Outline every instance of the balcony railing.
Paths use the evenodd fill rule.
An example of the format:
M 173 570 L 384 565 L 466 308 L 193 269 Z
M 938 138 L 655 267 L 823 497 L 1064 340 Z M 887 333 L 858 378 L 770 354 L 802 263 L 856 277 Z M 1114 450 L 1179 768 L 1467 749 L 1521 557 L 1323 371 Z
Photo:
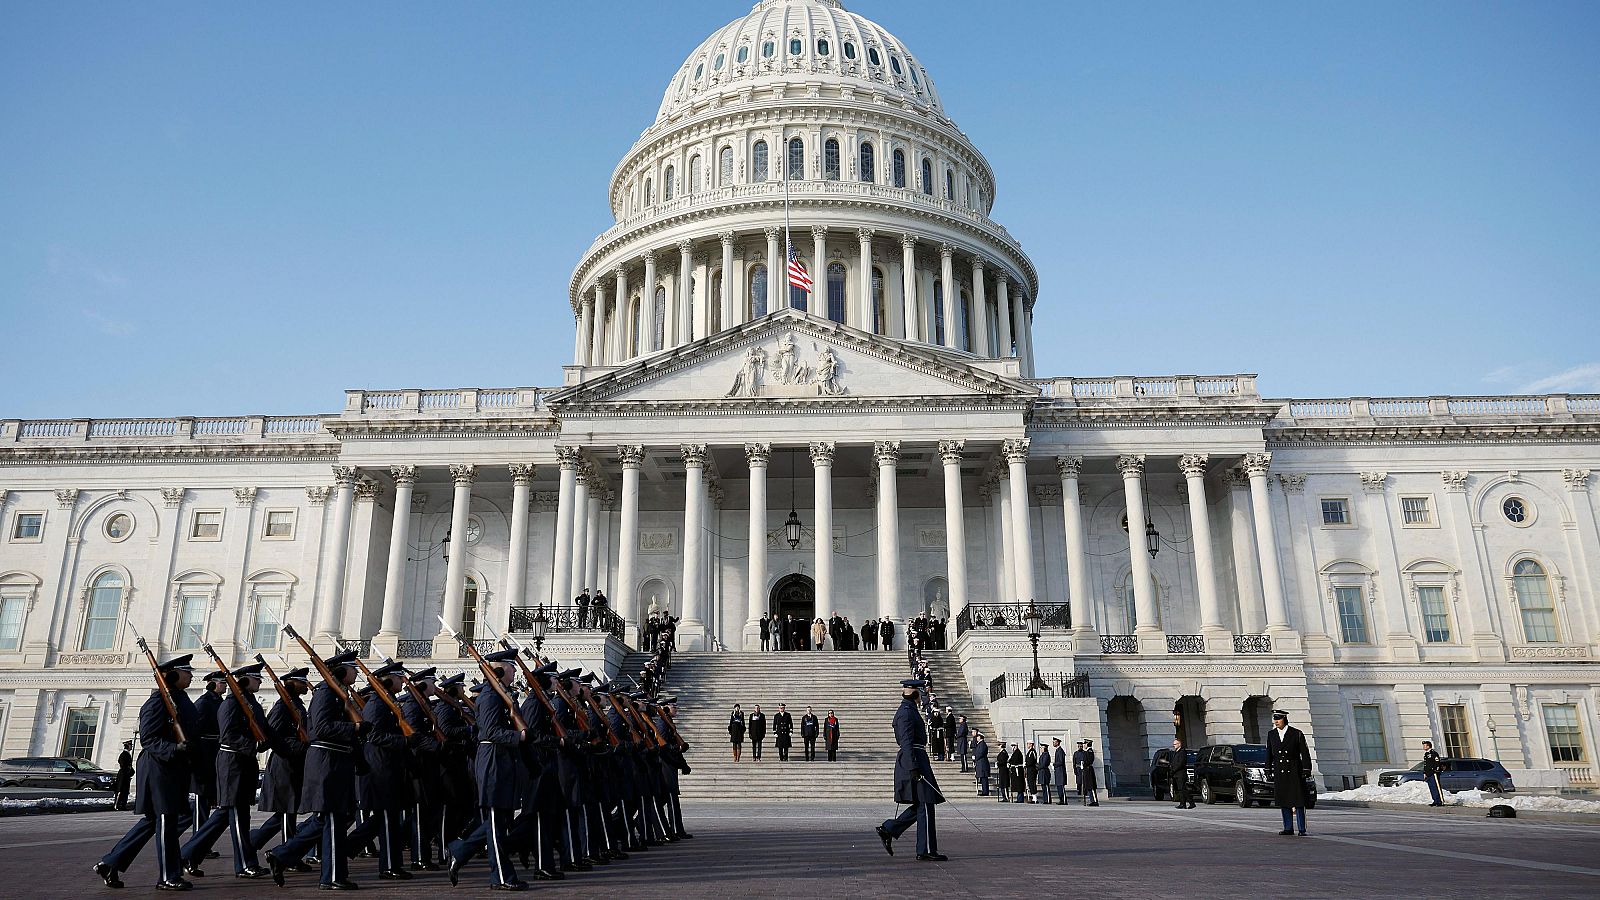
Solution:
M 542 610 L 546 621 L 546 633 L 569 632 L 595 632 L 608 634 L 620 640 L 624 637 L 626 623 L 623 618 L 608 607 L 599 610 L 591 609 L 580 611 L 576 606 L 537 606 L 533 607 L 516 607 L 511 609 L 508 627 L 511 632 L 525 634 L 533 632 L 535 616 Z
M 1101 654 L 1108 654 L 1132 655 L 1138 653 L 1138 641 L 1136 635 L 1126 634 L 1102 634 L 1101 639 Z
M 1233 639 L 1233 649 L 1236 654 L 1271 653 L 1272 649 L 1271 637 L 1266 634 L 1234 634 Z
M 1064 673 L 1048 673 L 1041 676 L 1052 695 L 1062 698 L 1086 698 L 1092 696 L 1088 674 L 1071 675 Z M 994 678 L 990 683 L 990 701 L 994 702 L 1009 696 L 1034 696 L 1026 690 L 1032 679 L 1032 673 L 1005 673 Z
M 956 632 L 958 636 L 970 629 L 1006 629 L 1017 630 L 1026 629 L 1025 615 L 1028 611 L 1029 604 L 1003 604 L 969 603 L 956 617 Z M 1071 629 L 1070 603 L 1045 603 L 1035 605 L 1043 617 L 1041 628 Z
M 348 391 L 344 416 L 427 414 L 447 414 L 467 412 L 534 412 L 545 409 L 545 396 L 555 389 L 531 387 L 512 388 L 471 388 L 440 390 L 409 389 L 376 391 L 356 390 Z
M 479 654 L 487 654 L 502 648 L 494 639 L 476 639 L 471 642 Z M 464 646 L 459 646 L 459 641 L 457 654 L 458 658 L 469 658 L 469 654 Z
M 398 642 L 396 654 L 396 659 L 412 659 L 427 658 L 432 656 L 432 641 L 428 639 L 403 639 Z
M 1287 416 L 1299 423 L 1326 419 L 1365 421 L 1421 418 L 1430 420 L 1466 424 L 1499 418 L 1524 419 L 1600 412 L 1600 395 L 1534 395 L 1435 397 L 1298 399 L 1287 401 Z
M 356 651 L 361 658 L 365 659 L 370 656 L 372 647 L 372 638 L 364 638 L 362 639 L 344 639 L 339 641 L 346 651 Z
M 1168 634 L 1166 638 L 1167 650 L 1168 654 L 1205 654 L 1205 642 L 1203 636 L 1198 634 Z
M 0 443 L 42 443 L 57 447 L 63 442 L 116 442 L 136 445 L 195 442 L 238 443 L 237 439 L 290 439 L 302 441 L 309 437 L 333 439 L 324 428 L 322 417 L 317 415 L 261 416 L 27 420 L 0 420 Z

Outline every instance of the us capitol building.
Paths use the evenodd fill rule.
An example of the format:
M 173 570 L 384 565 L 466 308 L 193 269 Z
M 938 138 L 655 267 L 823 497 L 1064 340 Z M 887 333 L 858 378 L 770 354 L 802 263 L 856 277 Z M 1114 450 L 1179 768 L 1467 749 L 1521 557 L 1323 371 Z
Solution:
M 657 116 L 618 163 L 606 194 L 616 221 L 578 260 L 565 297 L 575 333 L 572 361 L 540 387 L 350 389 L 338 410 L 300 415 L 0 421 L 0 755 L 81 755 L 111 766 L 150 686 L 134 629 L 162 656 L 211 642 L 230 663 L 286 652 L 277 624 L 288 620 L 323 647 L 340 638 L 382 655 L 462 665 L 440 618 L 480 641 L 509 629 L 526 636 L 543 605 L 549 653 L 616 670 L 651 603 L 680 616 L 679 649 L 750 651 L 763 612 L 901 622 L 925 610 L 944 617 L 972 696 L 1008 739 L 1057 734 L 1098 737 L 1121 781 L 1136 781 L 1177 730 L 1193 745 L 1264 737 L 1269 709 L 1285 708 L 1308 735 L 1324 784 L 1337 787 L 1418 759 L 1423 738 L 1452 753 L 1498 758 L 1522 778 L 1594 785 L 1600 686 L 1600 550 L 1593 468 L 1600 468 L 1600 396 L 1266 398 L 1253 374 L 1064 376 L 1036 371 L 1033 313 L 1048 298 L 1020 241 L 988 216 L 999 191 L 990 163 L 948 115 L 923 60 L 885 29 L 829 0 L 764 0 L 697 46 L 670 79 Z M 1087 677 L 1087 697 L 1018 698 L 1034 661 L 1020 615 L 1032 599 L 1044 613 L 1039 664 L 1061 685 Z M 570 603 L 582 587 L 604 590 L 615 613 L 578 625 Z M 815 291 L 789 287 L 785 224 Z

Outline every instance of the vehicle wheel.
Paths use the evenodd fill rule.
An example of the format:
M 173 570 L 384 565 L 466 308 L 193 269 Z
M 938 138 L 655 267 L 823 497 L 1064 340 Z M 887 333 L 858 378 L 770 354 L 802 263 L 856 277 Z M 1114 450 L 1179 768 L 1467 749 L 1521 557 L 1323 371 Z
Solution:
M 1209 780 L 1202 779 L 1200 783 L 1200 794 L 1202 802 L 1208 805 L 1213 805 L 1216 801 L 1216 796 Z
M 86 782 L 78 784 L 78 790 L 87 792 L 99 790 L 98 786 L 92 783 Z
M 1499 794 L 1504 794 L 1502 786 L 1497 782 L 1485 782 L 1480 788 L 1484 793 Z
M 1245 785 L 1242 782 L 1237 788 L 1237 795 L 1236 800 L 1240 808 L 1250 808 L 1253 802 Z

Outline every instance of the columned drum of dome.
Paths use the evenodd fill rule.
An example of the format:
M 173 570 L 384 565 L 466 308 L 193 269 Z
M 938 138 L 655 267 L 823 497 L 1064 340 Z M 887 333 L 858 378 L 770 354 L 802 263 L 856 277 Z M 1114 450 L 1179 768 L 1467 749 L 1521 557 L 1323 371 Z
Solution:
M 616 224 L 598 237 L 580 260 L 569 286 L 579 348 L 580 380 L 654 352 L 665 351 L 789 307 L 887 337 L 937 346 L 943 316 L 934 285 L 953 281 L 970 301 L 969 321 L 1014 320 L 1018 340 L 993 346 L 987 340 L 945 340 L 943 350 L 960 356 L 1006 360 L 1009 375 L 1033 375 L 1027 341 L 1038 284 L 1035 268 L 1013 236 L 989 217 L 997 192 L 993 171 L 982 154 L 948 116 L 922 58 L 887 30 L 832 0 L 764 0 L 696 46 L 671 78 L 656 118 L 622 159 L 611 180 L 609 198 Z M 582 315 L 585 308 L 605 309 L 604 295 L 619 271 L 643 282 L 644 297 L 662 293 L 672 310 L 706 309 L 721 303 L 714 286 L 736 285 L 733 315 L 693 328 L 667 329 L 662 343 L 632 338 L 630 316 Z M 788 240 L 815 282 L 817 294 L 807 297 L 770 280 L 774 256 L 782 258 L 785 226 Z M 846 301 L 829 302 L 827 274 L 840 272 Z M 818 233 L 859 236 L 859 241 L 807 239 Z M 758 280 L 769 292 L 743 302 Z M 919 184 L 908 184 L 907 171 L 925 174 Z

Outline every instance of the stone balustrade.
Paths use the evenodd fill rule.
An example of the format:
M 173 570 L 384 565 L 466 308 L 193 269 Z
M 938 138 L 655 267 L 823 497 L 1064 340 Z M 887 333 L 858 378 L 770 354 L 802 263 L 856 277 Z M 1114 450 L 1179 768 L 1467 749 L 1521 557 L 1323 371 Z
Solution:
M 347 391 L 343 418 L 380 417 L 413 417 L 419 415 L 458 415 L 462 413 L 525 413 L 545 410 L 545 398 L 556 388 L 515 387 L 511 388 L 467 388 L 442 390 L 409 389 L 377 391 L 355 390 Z
M 1443 424 L 1478 424 L 1493 420 L 1517 421 L 1550 417 L 1600 416 L 1600 395 L 1553 395 L 1369 398 L 1365 397 L 1293 400 L 1285 401 L 1285 409 L 1279 418 L 1291 425 L 1402 423 L 1409 420 Z
M 331 439 L 321 415 L 259 416 L 31 420 L 0 420 L 0 444 L 67 446 L 83 443 L 141 444 L 146 443 L 210 443 L 223 444 L 280 439 L 295 442 Z

